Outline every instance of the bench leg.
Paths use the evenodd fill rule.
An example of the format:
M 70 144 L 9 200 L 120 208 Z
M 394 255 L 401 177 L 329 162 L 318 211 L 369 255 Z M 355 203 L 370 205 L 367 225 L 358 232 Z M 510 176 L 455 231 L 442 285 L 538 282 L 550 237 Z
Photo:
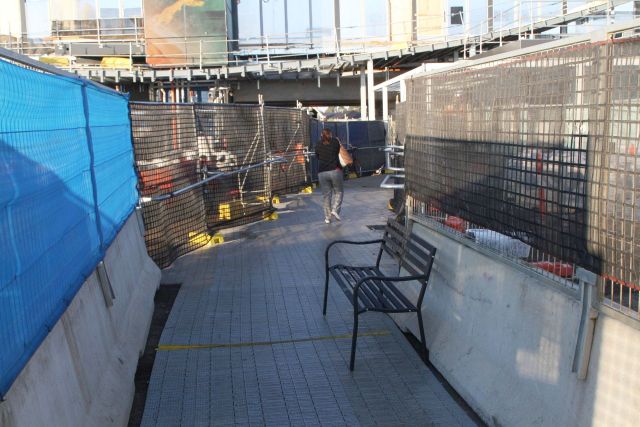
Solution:
M 326 315 L 327 302 L 328 296 L 329 273 L 329 272 L 328 268 L 325 271 L 325 283 L 324 296 L 323 311 L 323 315 Z
M 357 310 L 354 308 L 354 322 L 352 340 L 352 344 L 350 362 L 350 370 L 353 371 L 355 362 L 355 357 L 356 347 L 358 328 L 358 318 L 359 314 Z
M 420 308 L 417 312 L 418 322 L 420 334 L 420 337 L 423 348 L 423 359 L 425 362 L 428 361 L 428 351 L 426 346 L 423 321 L 421 310 Z

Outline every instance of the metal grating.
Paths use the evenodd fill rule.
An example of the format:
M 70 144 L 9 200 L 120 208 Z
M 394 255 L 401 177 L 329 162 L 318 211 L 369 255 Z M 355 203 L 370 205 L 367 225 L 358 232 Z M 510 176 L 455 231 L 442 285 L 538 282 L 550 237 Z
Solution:
M 611 300 L 617 295 L 632 295 L 618 304 L 638 314 L 636 292 L 639 270 L 638 186 L 640 182 L 637 147 L 640 130 L 638 114 L 640 110 L 639 87 L 640 40 L 628 39 L 596 44 L 587 43 L 418 78 L 408 83 L 405 124 L 407 192 L 427 210 L 435 210 L 523 242 L 539 252 L 567 263 L 574 263 L 595 272 L 624 289 L 616 294 L 605 283 L 604 298 Z

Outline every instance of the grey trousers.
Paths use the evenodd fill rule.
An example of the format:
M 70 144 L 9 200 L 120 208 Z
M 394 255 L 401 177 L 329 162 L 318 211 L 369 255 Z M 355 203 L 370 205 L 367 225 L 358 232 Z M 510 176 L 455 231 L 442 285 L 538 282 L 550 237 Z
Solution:
M 325 219 L 329 219 L 332 210 L 333 212 L 340 213 L 343 197 L 343 172 L 340 170 L 335 170 L 331 171 L 321 172 L 317 174 L 323 195 L 323 207 Z

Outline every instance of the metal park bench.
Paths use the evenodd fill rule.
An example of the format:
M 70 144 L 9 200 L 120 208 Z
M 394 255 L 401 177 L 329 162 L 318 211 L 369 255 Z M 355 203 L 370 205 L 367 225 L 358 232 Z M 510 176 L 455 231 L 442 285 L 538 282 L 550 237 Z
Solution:
M 359 314 L 369 311 L 392 313 L 417 312 L 420 335 L 425 357 L 427 355 L 421 309 L 436 250 L 432 245 L 412 233 L 408 233 L 403 225 L 394 220 L 388 220 L 382 239 L 366 241 L 357 241 L 335 240 L 328 245 L 325 252 L 325 261 L 326 271 L 323 312 L 326 316 L 329 277 L 330 273 L 353 304 L 354 314 L 354 321 L 350 365 L 351 371 L 354 367 Z M 329 265 L 329 251 L 335 244 L 364 245 L 380 243 L 380 249 L 374 266 L 352 266 L 340 264 Z M 380 263 L 384 251 L 395 260 L 401 268 L 408 272 L 409 276 L 388 276 L 380 270 Z M 412 303 L 398 288 L 396 284 L 418 281 L 421 286 L 416 304 Z

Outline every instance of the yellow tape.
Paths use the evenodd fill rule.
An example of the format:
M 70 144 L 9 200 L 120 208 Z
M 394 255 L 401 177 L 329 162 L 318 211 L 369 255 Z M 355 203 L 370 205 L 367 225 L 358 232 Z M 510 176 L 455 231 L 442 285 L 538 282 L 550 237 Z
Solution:
M 324 336 L 296 339 L 260 342 L 238 343 L 214 344 L 173 345 L 160 345 L 155 349 L 158 351 L 169 351 L 182 350 L 203 349 L 230 348 L 261 346 L 268 346 L 282 344 L 296 343 L 325 340 L 346 339 L 351 339 L 353 334 L 343 334 L 345 335 Z M 357 334 L 359 337 L 370 336 L 387 336 L 391 334 L 389 330 L 384 330 L 380 331 L 365 332 Z

